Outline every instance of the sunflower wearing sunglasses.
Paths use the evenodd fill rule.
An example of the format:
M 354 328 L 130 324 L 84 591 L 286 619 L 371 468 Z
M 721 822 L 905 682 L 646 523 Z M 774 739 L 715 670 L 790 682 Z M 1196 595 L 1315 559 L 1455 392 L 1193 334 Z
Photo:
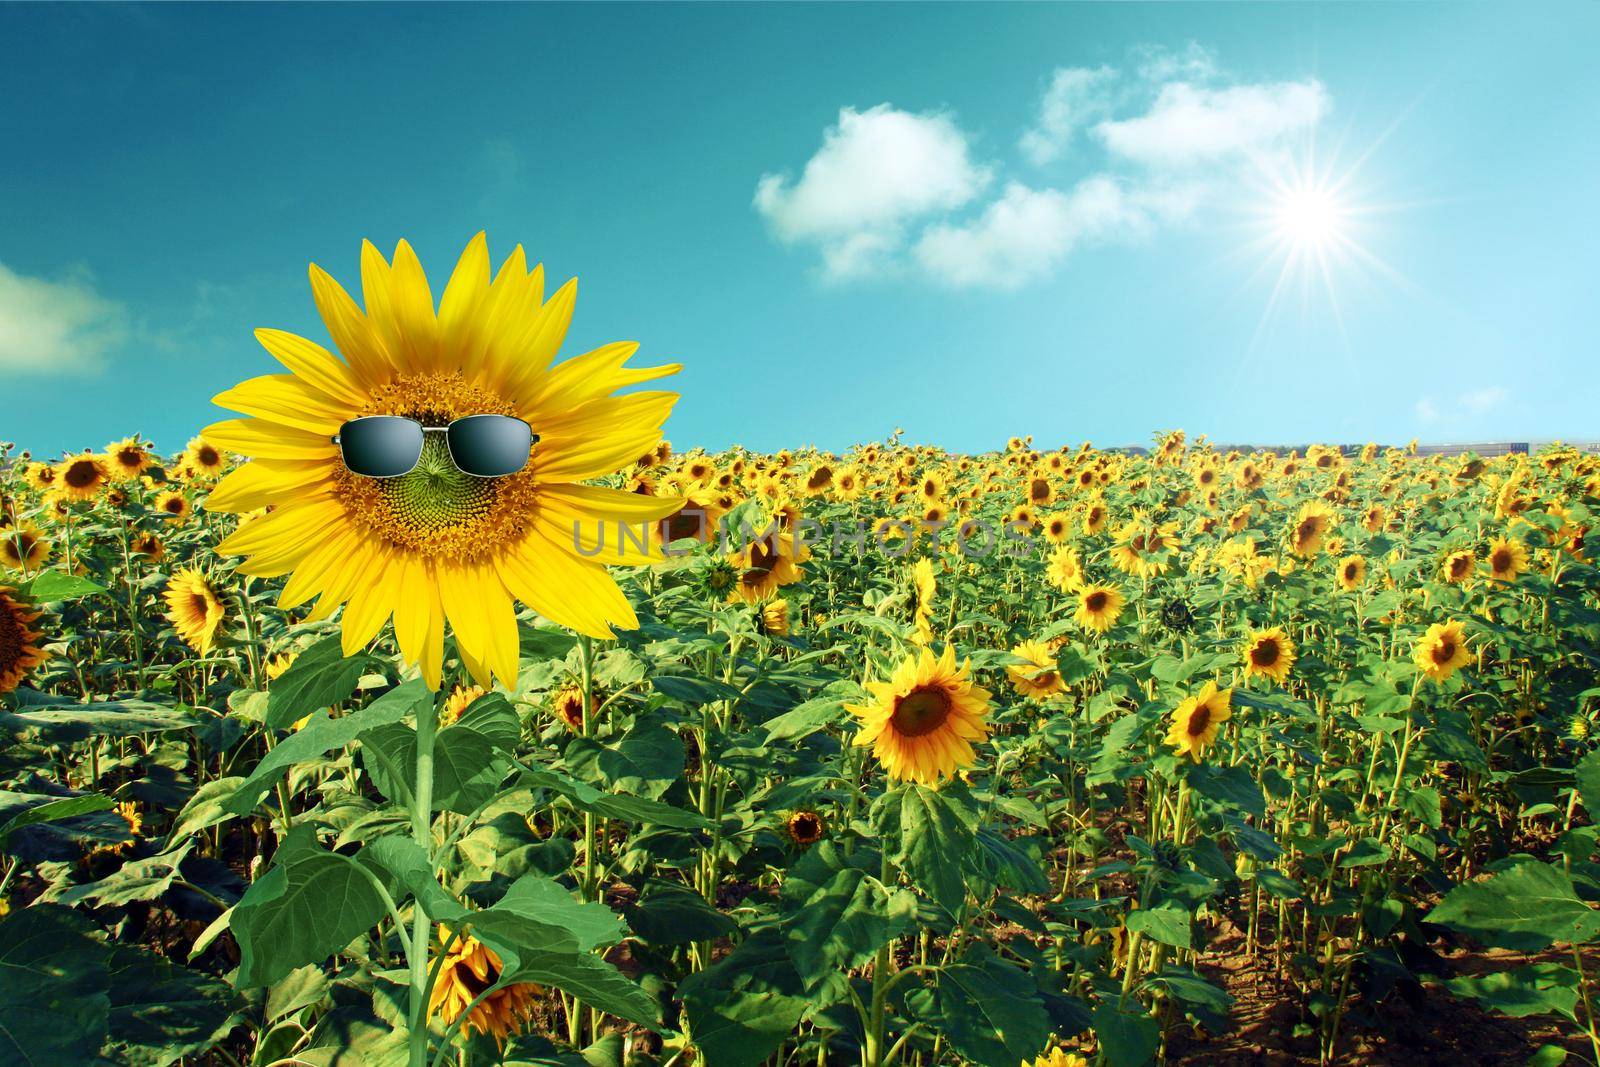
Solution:
M 263 328 L 255 337 L 290 372 L 253 378 L 215 397 L 215 403 L 245 415 L 203 430 L 206 441 L 251 459 L 221 480 L 206 502 L 207 510 L 237 513 L 273 509 L 225 539 L 220 551 L 246 557 L 239 570 L 262 577 L 289 576 L 278 601 L 286 611 L 315 600 L 307 621 L 329 618 L 343 605 L 342 636 L 347 655 L 373 641 L 391 618 L 401 653 L 435 690 L 440 685 L 447 620 L 463 662 L 478 684 L 515 683 L 519 654 L 517 600 L 557 624 L 600 638 L 637 625 L 636 615 L 605 567 L 657 562 L 659 545 L 643 550 L 615 535 L 616 523 L 645 527 L 678 509 L 681 501 L 582 484 L 620 470 L 656 446 L 677 394 L 649 390 L 614 396 L 619 389 L 675 373 L 681 367 L 627 368 L 637 344 L 613 343 L 553 366 L 573 313 L 575 279 L 545 299 L 543 267 L 529 268 L 519 245 L 494 273 L 482 232 L 467 245 L 437 304 L 412 247 L 400 241 L 391 263 L 367 242 L 360 257 L 364 309 L 320 267 L 310 266 L 312 295 L 338 353 L 294 334 Z M 613 528 L 595 553 L 599 526 Z

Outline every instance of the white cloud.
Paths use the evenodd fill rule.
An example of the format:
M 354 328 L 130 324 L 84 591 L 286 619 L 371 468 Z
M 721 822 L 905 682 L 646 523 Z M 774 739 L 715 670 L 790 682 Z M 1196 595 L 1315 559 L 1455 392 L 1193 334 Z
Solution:
M 1418 399 L 1414 406 L 1415 413 L 1420 420 L 1426 423 L 1432 423 L 1438 421 L 1441 417 L 1441 413 L 1437 403 L 1430 397 L 1425 396 Z
M 85 276 L 55 281 L 18 274 L 0 262 L 0 369 L 14 373 L 56 374 L 96 368 L 103 353 L 126 335 L 126 316 L 123 306 L 99 295 Z
M 1426 395 L 1418 399 L 1414 406 L 1415 413 L 1419 420 L 1429 424 L 1448 423 L 1455 424 L 1491 414 L 1504 408 L 1511 399 L 1511 392 L 1503 386 L 1491 385 L 1457 395 L 1453 398 L 1442 401 L 1435 397 Z
M 1024 133 L 1019 142 L 1019 149 L 1036 165 L 1048 164 L 1061 156 L 1078 130 L 1095 120 L 1109 115 L 1114 101 L 1114 90 L 1118 75 L 1113 68 L 1102 66 L 1097 68 L 1057 68 L 1043 95 L 1035 125 Z
M 1486 414 L 1503 406 L 1510 396 L 1509 390 L 1501 386 L 1489 386 L 1464 394 L 1461 399 L 1461 403 L 1464 409 L 1473 414 Z
M 965 134 L 944 114 L 914 114 L 883 104 L 863 112 L 841 108 L 838 123 L 824 132 L 823 144 L 806 165 L 797 182 L 786 175 L 767 173 L 759 181 L 753 203 L 783 241 L 819 243 L 830 275 L 848 277 L 874 269 L 901 244 L 904 227 L 913 220 L 966 205 L 987 186 L 992 172 L 973 163 Z
M 1086 242 L 1138 239 L 1152 232 L 1157 223 L 1176 219 L 1189 211 L 1193 200 L 1183 189 L 1152 191 L 1125 185 L 1105 175 L 1095 175 L 1080 182 L 1069 193 L 1051 189 L 1035 190 L 1014 182 L 977 218 L 966 224 L 930 226 L 914 249 L 918 264 L 931 276 L 949 286 L 1015 288 L 1048 273 L 1075 248 Z
M 1265 151 L 1282 143 L 1288 136 L 1306 131 L 1324 117 L 1332 104 L 1325 88 L 1316 80 L 1241 85 L 1212 89 L 1181 81 L 1164 84 L 1149 111 L 1131 119 L 1101 121 L 1094 130 L 1111 154 L 1152 167 L 1178 168 Z
M 1220 71 L 1215 54 L 1195 41 L 1190 41 L 1182 51 L 1175 51 L 1156 45 L 1142 45 L 1133 49 L 1133 55 L 1137 62 L 1138 77 L 1150 82 L 1164 82 L 1178 80 L 1193 82 L 1209 81 L 1219 75 Z

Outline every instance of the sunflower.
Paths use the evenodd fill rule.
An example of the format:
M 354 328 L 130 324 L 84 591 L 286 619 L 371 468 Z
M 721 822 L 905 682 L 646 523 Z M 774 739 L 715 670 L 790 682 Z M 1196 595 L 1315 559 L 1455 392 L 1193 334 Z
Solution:
M 175 573 L 168 582 L 164 596 L 168 606 L 167 619 L 173 624 L 179 635 L 189 647 L 202 656 L 210 652 L 217 631 L 225 615 L 225 608 L 205 576 L 194 568 L 185 568 Z
M 1077 607 L 1074 614 L 1075 621 L 1084 628 L 1106 633 L 1116 623 L 1125 605 L 1124 597 L 1117 588 L 1109 585 L 1088 585 L 1079 589 L 1077 595 Z
M 221 474 L 226 465 L 226 458 L 222 451 L 202 434 L 189 440 L 181 459 L 181 464 L 188 469 L 193 477 L 205 479 L 214 478 Z
M 133 553 L 144 555 L 154 562 L 158 562 L 165 557 L 165 546 L 155 533 L 139 532 L 132 537 L 129 543 L 129 550 Z
M 15 689 L 32 669 L 45 661 L 49 654 L 41 647 L 40 634 L 32 625 L 40 615 L 12 588 L 0 584 L 0 693 L 10 692 Z
M 947 646 L 940 657 L 925 647 L 903 659 L 887 682 L 871 681 L 864 684 L 873 699 L 870 703 L 844 705 L 862 721 L 854 743 L 859 746 L 870 745 L 891 778 L 934 785 L 975 761 L 971 742 L 987 739 L 991 693 L 971 682 L 969 661 L 956 665 L 953 647 Z
M 1089 1061 L 1079 1054 L 1067 1052 L 1059 1047 L 1049 1049 L 1047 1053 L 1041 1055 L 1023 1067 L 1089 1067 Z
M 568 684 L 555 692 L 551 699 L 551 711 L 574 732 L 582 733 L 584 724 L 584 698 L 581 686 L 574 684 Z
M 692 538 L 707 544 L 715 542 L 721 519 L 728 510 L 722 507 L 718 493 L 696 488 L 677 501 L 678 508 L 658 522 L 657 535 L 663 545 L 669 545 L 681 539 Z
M 1082 512 L 1082 533 L 1087 536 L 1095 536 L 1104 530 L 1109 520 L 1109 514 L 1104 502 L 1095 499 L 1085 505 Z
M 192 506 L 188 498 L 180 489 L 167 489 L 158 494 L 153 503 L 154 510 L 164 517 L 179 520 L 188 518 L 192 513 Z
M 51 543 L 33 523 L 21 523 L 14 525 L 0 526 L 0 565 L 15 569 L 20 569 L 26 573 L 42 565 L 51 554 Z
M 1051 583 L 1063 592 L 1070 593 L 1081 585 L 1084 579 L 1083 567 L 1077 551 L 1074 547 L 1064 545 L 1053 552 L 1047 565 L 1046 576 Z
M 789 605 L 780 595 L 760 604 L 758 611 L 758 621 L 761 631 L 769 636 L 786 637 L 791 629 Z
M 769 533 L 748 543 L 743 549 L 730 555 L 729 562 L 738 572 L 737 579 L 728 599 L 757 603 L 773 595 L 777 589 L 800 581 L 803 576 L 801 566 L 810 555 L 809 551 L 792 533 Z
M 1513 582 L 1528 569 L 1529 555 L 1525 545 L 1520 539 L 1502 538 L 1494 541 L 1490 546 L 1486 561 L 1489 567 L 1491 580 L 1498 582 Z
M 152 456 L 148 448 L 136 435 L 108 445 L 105 451 L 105 455 L 112 477 L 120 481 L 129 481 L 137 479 L 149 464 Z
M 1348 555 L 1340 561 L 1337 574 L 1338 585 L 1346 591 L 1353 591 L 1359 588 L 1365 581 L 1367 565 L 1365 559 L 1358 555 Z
M 1027 502 L 1031 505 L 1038 507 L 1052 503 L 1056 497 L 1055 489 L 1050 479 L 1042 474 L 1036 474 L 1029 478 L 1027 485 Z
M 59 473 L 56 466 L 40 462 L 31 462 L 24 468 L 23 475 L 24 479 L 29 486 L 40 493 L 55 489 L 59 481 Z
M 437 1015 L 447 1027 L 460 1018 L 476 998 L 499 981 L 504 964 L 496 953 L 471 936 L 462 935 L 453 944 L 439 967 L 438 976 L 429 1000 L 429 1016 Z M 532 983 L 515 983 L 496 990 L 472 1008 L 461 1028 L 464 1033 L 477 1032 L 491 1036 L 502 1045 L 508 1037 L 524 1028 L 531 1019 L 539 989 Z M 440 935 L 446 945 L 450 943 L 451 931 L 441 926 Z
M 1026 661 L 1026 664 L 1015 664 L 1007 667 L 1008 676 L 1014 689 L 1022 696 L 1041 701 L 1065 690 L 1065 686 L 1057 670 L 1056 658 L 1043 642 L 1028 640 L 1020 643 L 1011 650 L 1011 655 Z
M 820 462 L 807 473 L 803 485 L 806 496 L 819 496 L 825 494 L 833 485 L 836 471 L 830 463 Z
M 454 724 L 471 705 L 486 693 L 485 688 L 478 686 L 462 686 L 458 685 L 447 699 L 439 715 L 439 724 L 441 728 Z
M 1246 677 L 1264 677 L 1280 685 L 1284 684 L 1293 666 L 1296 656 L 1294 642 L 1279 625 L 1267 629 L 1253 632 L 1244 643 L 1241 650 Z
M 293 650 L 275 655 L 266 661 L 263 666 L 263 670 L 269 682 L 277 680 L 292 666 L 299 654 Z
M 1322 501 L 1312 500 L 1303 505 L 1296 518 L 1290 534 L 1289 545 L 1291 552 L 1303 559 L 1313 558 L 1321 552 L 1324 540 L 1334 521 L 1334 513 Z
M 364 311 L 326 272 L 311 266 L 312 295 L 342 357 L 291 333 L 260 329 L 256 339 L 292 373 L 251 379 L 215 399 L 249 417 L 216 424 L 202 432 L 212 447 L 252 458 L 221 481 L 205 505 L 213 511 L 246 512 L 272 504 L 273 511 L 226 538 L 218 551 L 247 557 L 238 569 L 255 576 L 289 576 L 278 603 L 287 610 L 317 598 L 307 621 L 327 619 L 343 604 L 342 635 L 346 653 L 370 644 L 391 617 L 402 656 L 436 689 L 441 681 L 446 620 L 450 622 L 463 663 L 479 684 L 517 679 L 519 651 L 516 600 L 556 623 L 602 639 L 637 626 L 637 616 L 605 566 L 653 563 L 661 556 L 616 544 L 600 553 L 584 548 L 599 539 L 578 531 L 654 522 L 677 510 L 679 502 L 581 483 L 619 471 L 657 444 L 676 395 L 652 390 L 613 395 L 619 389 L 677 372 L 677 364 L 640 370 L 625 367 L 638 345 L 611 344 L 551 367 L 573 312 L 576 284 L 570 281 L 546 302 L 542 266 L 529 271 L 519 246 L 491 280 L 487 240 L 481 232 L 466 247 L 436 309 L 426 277 L 412 247 L 401 241 L 391 264 L 368 242 L 362 252 Z M 429 434 L 416 469 L 398 478 L 362 478 L 345 469 L 333 437 L 347 419 L 376 414 L 401 415 L 436 427 L 472 413 L 520 417 L 540 436 L 524 469 L 503 478 L 472 478 L 455 467 L 442 435 Z
M 793 844 L 802 847 L 806 847 L 817 842 L 824 836 L 826 829 L 826 822 L 819 813 L 809 810 L 799 810 L 790 815 L 785 824 L 786 831 Z
M 1172 713 L 1172 722 L 1165 739 L 1175 750 L 1175 755 L 1181 758 L 1186 755 L 1198 763 L 1216 740 L 1220 724 L 1231 719 L 1232 689 L 1219 690 L 1215 683 L 1208 681 L 1199 693 L 1184 700 Z
M 1459 550 L 1448 554 L 1441 567 L 1442 575 L 1446 581 L 1452 584 L 1468 584 L 1472 578 L 1477 559 L 1471 550 Z
M 1132 576 L 1148 578 L 1162 575 L 1169 567 L 1168 556 L 1176 550 L 1177 544 L 1176 536 L 1177 524 L 1173 522 L 1158 523 L 1136 516 L 1120 528 L 1117 534 L 1118 542 L 1112 549 L 1112 561 L 1117 568 Z
M 1413 662 L 1428 678 L 1441 683 L 1449 679 L 1455 671 L 1470 662 L 1471 656 L 1466 644 L 1463 624 L 1456 621 L 1432 624 L 1414 648 Z
M 933 637 L 931 622 L 933 611 L 933 601 L 937 591 L 937 582 L 931 561 L 925 558 L 917 561 L 911 569 L 915 631 L 914 640 L 921 645 L 928 645 Z
M 66 499 L 76 502 L 92 501 L 98 497 L 111 478 L 110 468 L 104 456 L 93 453 L 86 452 L 66 458 L 57 468 L 57 476 L 54 486 Z
M 1051 543 L 1059 545 L 1064 543 L 1069 536 L 1072 524 L 1072 515 L 1067 512 L 1055 512 L 1045 517 L 1043 528 L 1044 537 Z

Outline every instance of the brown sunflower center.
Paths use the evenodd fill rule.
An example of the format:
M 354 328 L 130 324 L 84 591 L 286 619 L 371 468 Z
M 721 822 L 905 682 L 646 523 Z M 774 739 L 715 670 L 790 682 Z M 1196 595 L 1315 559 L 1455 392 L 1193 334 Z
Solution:
M 1457 647 L 1455 642 L 1448 638 L 1442 638 L 1435 647 L 1432 654 L 1433 661 L 1439 665 L 1447 664 L 1455 657 Z
M 1497 572 L 1504 572 L 1510 570 L 1513 564 L 1512 553 L 1507 549 L 1502 548 L 1494 552 L 1491 558 L 1493 569 Z
M 99 481 L 98 469 L 92 460 L 78 460 L 69 465 L 64 473 L 63 477 L 67 485 L 79 489 L 93 486 Z
M 197 621 L 204 621 L 209 611 L 210 604 L 207 598 L 202 594 L 197 591 L 191 594 L 191 609 L 195 614 Z
M 1347 581 L 1354 581 L 1359 576 L 1360 568 L 1358 564 L 1354 563 L 1350 563 L 1345 565 L 1344 576 Z
M 1281 650 L 1277 640 L 1270 638 L 1266 638 L 1256 642 L 1251 651 L 1251 661 L 1254 666 L 1260 668 L 1270 668 L 1278 662 L 1281 656 Z
M 1105 591 L 1097 590 L 1090 593 L 1085 599 L 1084 603 L 1087 610 L 1092 613 L 1099 613 L 1105 610 L 1109 600 L 1109 596 Z
M 117 463 L 124 467 L 133 467 L 142 466 L 144 455 L 142 450 L 130 447 L 119 450 L 116 454 Z
M 1450 569 L 1452 577 L 1459 579 L 1466 574 L 1470 565 L 1470 558 L 1463 556 L 1459 556 L 1451 560 Z
M 163 503 L 164 510 L 172 514 L 180 514 L 184 511 L 185 501 L 181 496 L 174 495 L 166 499 Z
M 1206 704 L 1202 703 L 1196 706 L 1189 718 L 1186 729 L 1188 736 L 1196 738 L 1202 736 L 1210 724 L 1211 720 L 1211 710 Z
M 904 736 L 917 737 L 928 734 L 942 726 L 948 719 L 953 709 L 953 703 L 948 692 L 939 686 L 919 686 L 897 699 L 892 719 L 896 732 Z
M 740 580 L 749 583 L 757 583 L 766 578 L 778 564 L 780 556 L 768 541 L 757 541 L 750 547 L 747 566 Z
M 453 463 L 443 434 L 427 434 L 417 466 L 404 476 L 382 479 L 359 477 L 339 464 L 335 474 L 336 495 L 353 521 L 396 548 L 457 561 L 477 562 L 521 541 L 531 525 L 537 505 L 537 482 L 529 468 L 502 478 L 477 478 L 463 472 Z M 515 414 L 513 406 L 492 392 L 467 382 L 459 374 L 420 374 L 401 377 L 373 391 L 362 414 L 393 414 L 413 418 L 428 426 L 442 426 L 459 417 L 475 414 Z
M 791 832 L 796 840 L 803 842 L 816 841 L 821 835 L 821 819 L 816 815 L 808 812 L 804 812 L 795 815 L 791 820 L 790 825 Z

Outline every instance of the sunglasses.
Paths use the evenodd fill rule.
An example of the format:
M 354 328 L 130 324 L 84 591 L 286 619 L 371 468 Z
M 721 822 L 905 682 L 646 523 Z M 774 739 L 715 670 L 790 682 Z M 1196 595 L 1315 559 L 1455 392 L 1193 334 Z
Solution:
M 480 478 L 504 477 L 522 469 L 528 461 L 531 446 L 539 439 L 524 420 L 505 415 L 483 414 L 460 417 L 441 427 L 426 426 L 412 418 L 389 415 L 365 416 L 345 422 L 331 440 L 338 445 L 346 468 L 356 475 L 375 478 L 394 478 L 410 473 L 419 464 L 427 433 L 443 433 L 452 461 L 463 473 Z

